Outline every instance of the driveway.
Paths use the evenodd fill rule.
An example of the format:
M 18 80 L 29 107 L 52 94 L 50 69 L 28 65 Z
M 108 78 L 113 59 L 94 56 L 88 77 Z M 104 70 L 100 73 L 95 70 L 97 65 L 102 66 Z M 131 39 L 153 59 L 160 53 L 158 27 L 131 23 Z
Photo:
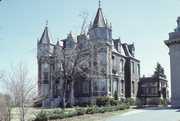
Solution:
M 148 107 L 150 108 L 146 108 L 134 110 L 117 116 L 107 120 L 105 121 L 180 121 L 180 109 L 177 109 L 169 107 Z

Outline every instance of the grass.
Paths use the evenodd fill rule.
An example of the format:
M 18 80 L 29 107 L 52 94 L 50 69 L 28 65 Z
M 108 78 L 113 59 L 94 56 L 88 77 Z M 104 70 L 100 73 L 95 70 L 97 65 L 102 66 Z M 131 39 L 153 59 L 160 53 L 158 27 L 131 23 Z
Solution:
M 61 121 L 99 121 L 110 118 L 117 115 L 134 110 L 132 109 L 128 109 L 124 110 L 111 112 L 100 113 L 94 114 L 86 114 L 81 116 L 77 116 L 69 118 L 61 119 Z M 32 121 L 33 118 L 35 118 L 35 115 L 42 110 L 41 108 L 29 108 L 29 109 L 26 115 L 26 121 Z M 12 112 L 13 116 L 13 117 L 12 121 L 19 121 L 19 109 L 17 108 L 13 108 Z M 68 112 L 74 110 L 73 108 L 67 108 L 66 111 Z M 53 110 L 51 109 L 43 109 L 44 110 Z M 59 119 L 55 120 L 50 120 L 53 121 L 58 121 Z
M 26 115 L 26 119 L 27 121 L 31 121 L 35 116 L 36 113 L 41 111 L 41 109 L 33 108 L 29 108 L 29 109 Z M 19 117 L 19 108 L 16 107 L 12 109 L 12 121 L 19 121 L 20 120 Z
M 26 119 L 26 121 L 32 121 L 33 118 L 35 118 L 36 114 L 42 110 L 53 110 L 56 108 L 52 109 L 48 109 L 36 108 L 29 108 L 27 113 L 25 117 Z M 19 121 L 19 108 L 18 107 L 14 107 L 12 110 L 12 121 Z M 67 112 L 73 110 L 72 108 L 67 108 L 66 110 Z
M 124 110 L 111 112 L 100 113 L 94 114 L 86 114 L 81 116 L 77 116 L 70 118 L 61 119 L 61 121 L 102 121 L 106 119 L 108 119 L 114 116 L 118 116 L 117 115 L 125 113 L 134 110 L 132 109 L 128 109 Z M 59 119 L 55 120 L 50 120 L 53 121 L 59 121 Z

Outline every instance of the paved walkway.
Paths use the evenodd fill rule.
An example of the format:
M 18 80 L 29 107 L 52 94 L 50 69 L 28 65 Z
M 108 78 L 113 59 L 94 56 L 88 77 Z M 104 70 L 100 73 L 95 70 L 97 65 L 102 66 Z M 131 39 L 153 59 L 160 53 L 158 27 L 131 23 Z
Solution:
M 180 109 L 176 109 L 168 107 L 149 107 L 151 108 L 146 108 L 134 110 L 120 115 L 107 120 L 105 121 L 180 121 Z

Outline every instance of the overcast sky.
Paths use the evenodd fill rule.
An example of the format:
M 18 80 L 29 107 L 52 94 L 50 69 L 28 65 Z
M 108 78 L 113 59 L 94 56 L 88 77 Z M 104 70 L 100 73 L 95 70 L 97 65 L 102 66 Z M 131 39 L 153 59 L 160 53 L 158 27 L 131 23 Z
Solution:
M 96 14 L 98 6 L 98 0 L 2 0 L 0 3 L 0 70 L 9 68 L 11 64 L 17 65 L 18 63 L 23 62 L 28 65 L 29 71 L 33 78 L 37 77 L 37 61 L 36 57 L 37 39 L 41 37 L 43 31 L 46 24 L 46 20 L 48 20 L 48 25 L 50 29 L 54 42 L 56 42 L 57 38 L 62 39 L 66 38 L 71 29 L 71 32 L 78 35 L 82 21 L 79 15 L 80 11 L 87 10 L 89 13 L 89 22 L 93 20 Z M 168 79 L 170 79 L 170 68 L 168 50 L 163 41 L 168 39 L 168 33 L 173 31 L 176 26 L 176 20 L 179 15 L 180 7 L 180 0 L 101 0 L 101 6 L 107 20 L 112 23 L 113 34 L 113 38 L 117 38 L 121 37 L 122 43 L 135 43 L 135 57 L 141 61 L 141 75 L 145 75 L 148 76 L 152 75 L 157 62 L 161 63 L 165 70 L 165 74 L 167 75 Z

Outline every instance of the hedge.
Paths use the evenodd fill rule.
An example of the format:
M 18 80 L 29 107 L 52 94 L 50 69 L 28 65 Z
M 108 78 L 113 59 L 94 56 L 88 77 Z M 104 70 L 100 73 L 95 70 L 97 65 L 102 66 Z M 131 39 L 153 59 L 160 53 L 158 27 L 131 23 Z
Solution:
M 64 111 L 59 109 L 58 111 L 57 109 L 50 111 L 43 111 L 43 110 L 37 114 L 35 119 L 33 120 L 36 121 L 46 121 L 50 119 L 60 119 L 70 117 L 82 115 L 87 114 L 92 114 L 99 113 L 110 112 L 114 111 L 127 109 L 131 107 L 130 106 L 135 104 L 135 100 L 130 98 L 118 100 L 115 100 L 115 99 L 103 96 L 102 97 L 98 97 L 96 101 L 96 105 L 90 105 L 92 106 L 85 105 L 87 106 L 86 108 L 82 107 L 77 107 L 76 106 L 75 111 L 68 112 L 64 112 Z
M 37 114 L 35 119 L 33 120 L 36 121 L 46 121 L 50 119 L 61 119 L 69 117 L 78 116 L 78 115 L 91 114 L 99 113 L 110 112 L 120 110 L 129 109 L 130 107 L 130 105 L 126 104 L 121 104 L 123 105 L 109 106 L 103 106 L 99 107 L 95 105 L 87 107 L 87 108 L 80 107 L 76 107 L 75 110 L 76 111 L 69 112 L 65 112 L 61 110 L 58 110 L 46 111 L 43 110 Z

